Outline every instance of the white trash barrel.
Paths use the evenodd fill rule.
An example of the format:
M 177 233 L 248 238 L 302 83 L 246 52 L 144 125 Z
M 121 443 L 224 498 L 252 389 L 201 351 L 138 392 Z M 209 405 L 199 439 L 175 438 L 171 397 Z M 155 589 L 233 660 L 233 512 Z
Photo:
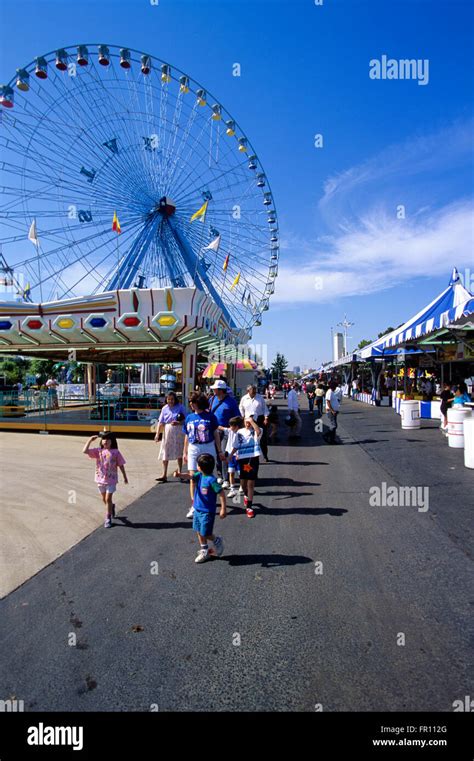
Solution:
M 458 405 L 454 405 L 454 407 L 450 408 L 447 413 L 448 423 L 448 441 L 449 447 L 456 448 L 464 448 L 464 437 L 463 426 L 464 420 L 469 418 L 473 415 L 469 408 Z
M 402 429 L 416 429 L 420 428 L 420 413 L 418 400 L 401 400 L 400 406 L 401 424 Z
M 467 468 L 474 469 L 474 417 L 471 413 L 471 416 L 466 416 L 463 422 L 464 444 L 464 463 Z

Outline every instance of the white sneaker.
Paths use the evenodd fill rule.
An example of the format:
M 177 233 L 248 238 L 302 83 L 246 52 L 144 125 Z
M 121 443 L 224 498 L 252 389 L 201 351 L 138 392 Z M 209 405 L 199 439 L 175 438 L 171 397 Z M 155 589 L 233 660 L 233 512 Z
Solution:
M 224 489 L 229 489 L 230 487 L 230 483 L 227 481 L 223 481 L 221 484 Z
M 222 484 L 223 484 L 223 480 L 222 477 L 218 476 L 220 477 L 217 477 L 217 483 Z
M 194 515 L 194 508 L 192 505 L 191 507 L 187 513 L 186 516 L 186 518 L 188 518 L 192 519 Z
M 242 486 L 240 486 L 238 492 L 240 494 L 244 494 L 244 491 Z
M 232 486 L 227 495 L 228 498 L 232 498 L 236 496 L 239 493 L 238 490 L 233 487 Z
M 201 563 L 205 562 L 209 559 L 210 555 L 209 554 L 209 550 L 205 550 L 201 549 L 195 559 L 195 563 Z

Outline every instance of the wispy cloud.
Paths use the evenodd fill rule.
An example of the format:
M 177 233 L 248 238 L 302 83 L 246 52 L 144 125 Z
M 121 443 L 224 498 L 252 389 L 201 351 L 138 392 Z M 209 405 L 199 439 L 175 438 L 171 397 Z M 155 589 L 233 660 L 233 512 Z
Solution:
M 472 266 L 474 235 L 474 206 L 472 198 L 462 195 L 463 187 L 470 187 L 469 181 L 459 183 L 460 174 L 472 172 L 471 158 L 472 126 L 472 122 L 456 125 L 429 136 L 416 138 L 401 145 L 391 147 L 363 163 L 327 180 L 318 207 L 321 222 L 328 233 L 312 242 L 289 236 L 283 243 L 283 255 L 274 302 L 305 301 L 329 301 L 339 297 L 369 294 L 393 287 L 416 277 L 448 276 L 453 266 L 463 267 Z M 399 218 L 402 204 L 405 209 L 405 217 Z M 299 260 L 293 264 L 295 251 Z

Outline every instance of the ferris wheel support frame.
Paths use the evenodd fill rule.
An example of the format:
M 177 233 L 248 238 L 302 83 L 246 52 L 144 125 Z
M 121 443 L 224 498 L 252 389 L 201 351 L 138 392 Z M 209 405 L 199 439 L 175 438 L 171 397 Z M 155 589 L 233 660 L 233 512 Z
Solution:
M 222 299 L 209 279 L 198 257 L 194 265 L 195 269 L 194 278 L 197 287 L 204 291 L 207 290 L 202 286 L 204 284 L 229 325 L 232 329 L 236 328 L 235 324 Z M 172 217 L 168 217 L 166 221 L 169 225 L 191 275 L 193 275 L 192 269 L 193 265 L 193 258 L 195 258 L 195 254 L 186 237 L 180 229 L 177 223 Z

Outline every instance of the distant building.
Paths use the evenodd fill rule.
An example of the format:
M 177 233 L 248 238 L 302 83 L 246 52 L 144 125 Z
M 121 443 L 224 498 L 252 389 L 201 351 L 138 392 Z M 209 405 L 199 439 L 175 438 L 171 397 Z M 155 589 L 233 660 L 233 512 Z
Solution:
M 334 333 L 333 338 L 333 361 L 336 361 L 341 358 L 344 354 L 344 337 L 342 333 Z
M 295 375 L 299 375 L 301 373 L 301 369 L 300 366 L 296 366 L 293 368 L 293 372 Z

